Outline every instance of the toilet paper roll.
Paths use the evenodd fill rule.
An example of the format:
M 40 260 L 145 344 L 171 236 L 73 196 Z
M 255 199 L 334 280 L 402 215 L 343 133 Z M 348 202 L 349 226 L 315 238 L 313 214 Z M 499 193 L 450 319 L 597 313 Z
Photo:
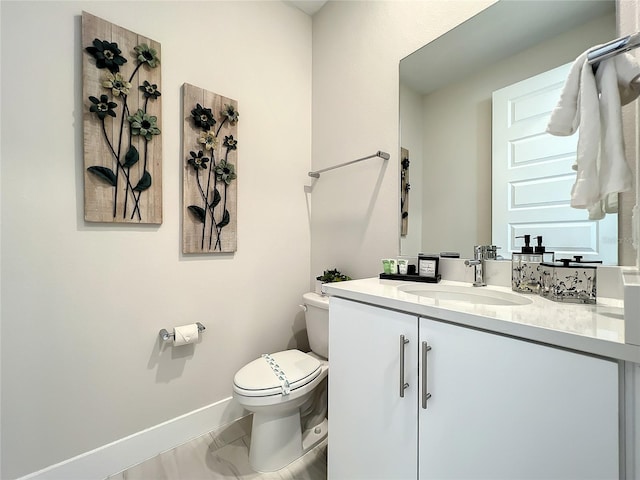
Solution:
M 199 332 L 197 324 L 190 324 L 188 325 L 180 326 L 174 328 L 174 346 L 178 346 L 182 345 L 191 344 L 197 342 L 199 338 Z

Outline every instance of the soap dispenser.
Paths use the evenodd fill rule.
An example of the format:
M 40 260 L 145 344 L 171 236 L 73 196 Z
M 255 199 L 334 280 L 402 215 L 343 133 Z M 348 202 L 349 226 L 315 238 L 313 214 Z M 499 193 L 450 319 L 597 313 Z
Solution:
M 530 244 L 531 235 L 524 235 L 515 238 L 523 238 L 525 245 L 521 247 L 521 252 L 512 252 L 512 290 L 521 293 L 538 293 L 540 283 L 539 266 L 542 261 L 545 248 L 542 244 L 542 236 L 537 237 L 538 244 L 535 249 Z
M 555 252 L 547 250 L 543 243 L 543 236 L 535 236 L 537 245 L 534 248 L 534 254 L 537 258 L 533 261 L 548 262 L 555 262 Z M 542 270 L 539 267 L 538 270 Z
M 540 255 L 542 261 L 548 261 L 552 262 L 555 261 L 555 253 L 551 251 L 547 251 L 545 246 L 543 244 L 543 236 L 535 236 L 537 245 L 534 248 L 534 253 Z

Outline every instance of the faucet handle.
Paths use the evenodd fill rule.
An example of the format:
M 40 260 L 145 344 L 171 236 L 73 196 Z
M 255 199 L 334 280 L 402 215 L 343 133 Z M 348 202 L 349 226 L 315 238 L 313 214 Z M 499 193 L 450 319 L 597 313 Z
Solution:
M 497 259 L 497 250 L 501 248 L 494 245 L 474 245 L 474 259 L 484 260 L 489 259 Z
M 494 245 L 489 245 L 488 247 L 487 245 L 486 255 L 485 259 L 496 260 L 497 258 L 497 250 L 501 248 L 501 247 Z

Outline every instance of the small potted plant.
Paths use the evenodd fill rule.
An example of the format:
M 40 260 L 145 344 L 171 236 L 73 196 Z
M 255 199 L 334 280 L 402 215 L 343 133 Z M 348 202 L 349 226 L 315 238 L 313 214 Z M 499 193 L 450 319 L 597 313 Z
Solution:
M 325 294 L 322 290 L 322 284 L 326 283 L 330 283 L 351 280 L 351 277 L 343 274 L 335 268 L 331 270 L 325 270 L 323 275 L 316 277 L 316 293 L 321 294 Z

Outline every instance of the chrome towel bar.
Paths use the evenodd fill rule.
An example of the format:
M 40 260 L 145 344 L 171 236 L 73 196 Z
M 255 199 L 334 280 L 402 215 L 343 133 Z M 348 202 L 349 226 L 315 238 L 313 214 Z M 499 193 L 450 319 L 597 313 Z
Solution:
M 598 47 L 596 47 L 589 51 L 587 55 L 587 62 L 592 65 L 596 64 L 601 61 L 606 59 L 631 50 L 640 47 L 640 32 L 626 36 L 616 39 Z
M 339 168 L 359 162 L 365 160 L 372 158 L 377 157 L 381 158 L 385 160 L 390 160 L 390 154 L 382 151 L 377 151 L 375 154 L 354 160 L 341 164 L 315 171 L 308 172 L 309 177 L 319 178 L 321 173 L 331 170 Z

